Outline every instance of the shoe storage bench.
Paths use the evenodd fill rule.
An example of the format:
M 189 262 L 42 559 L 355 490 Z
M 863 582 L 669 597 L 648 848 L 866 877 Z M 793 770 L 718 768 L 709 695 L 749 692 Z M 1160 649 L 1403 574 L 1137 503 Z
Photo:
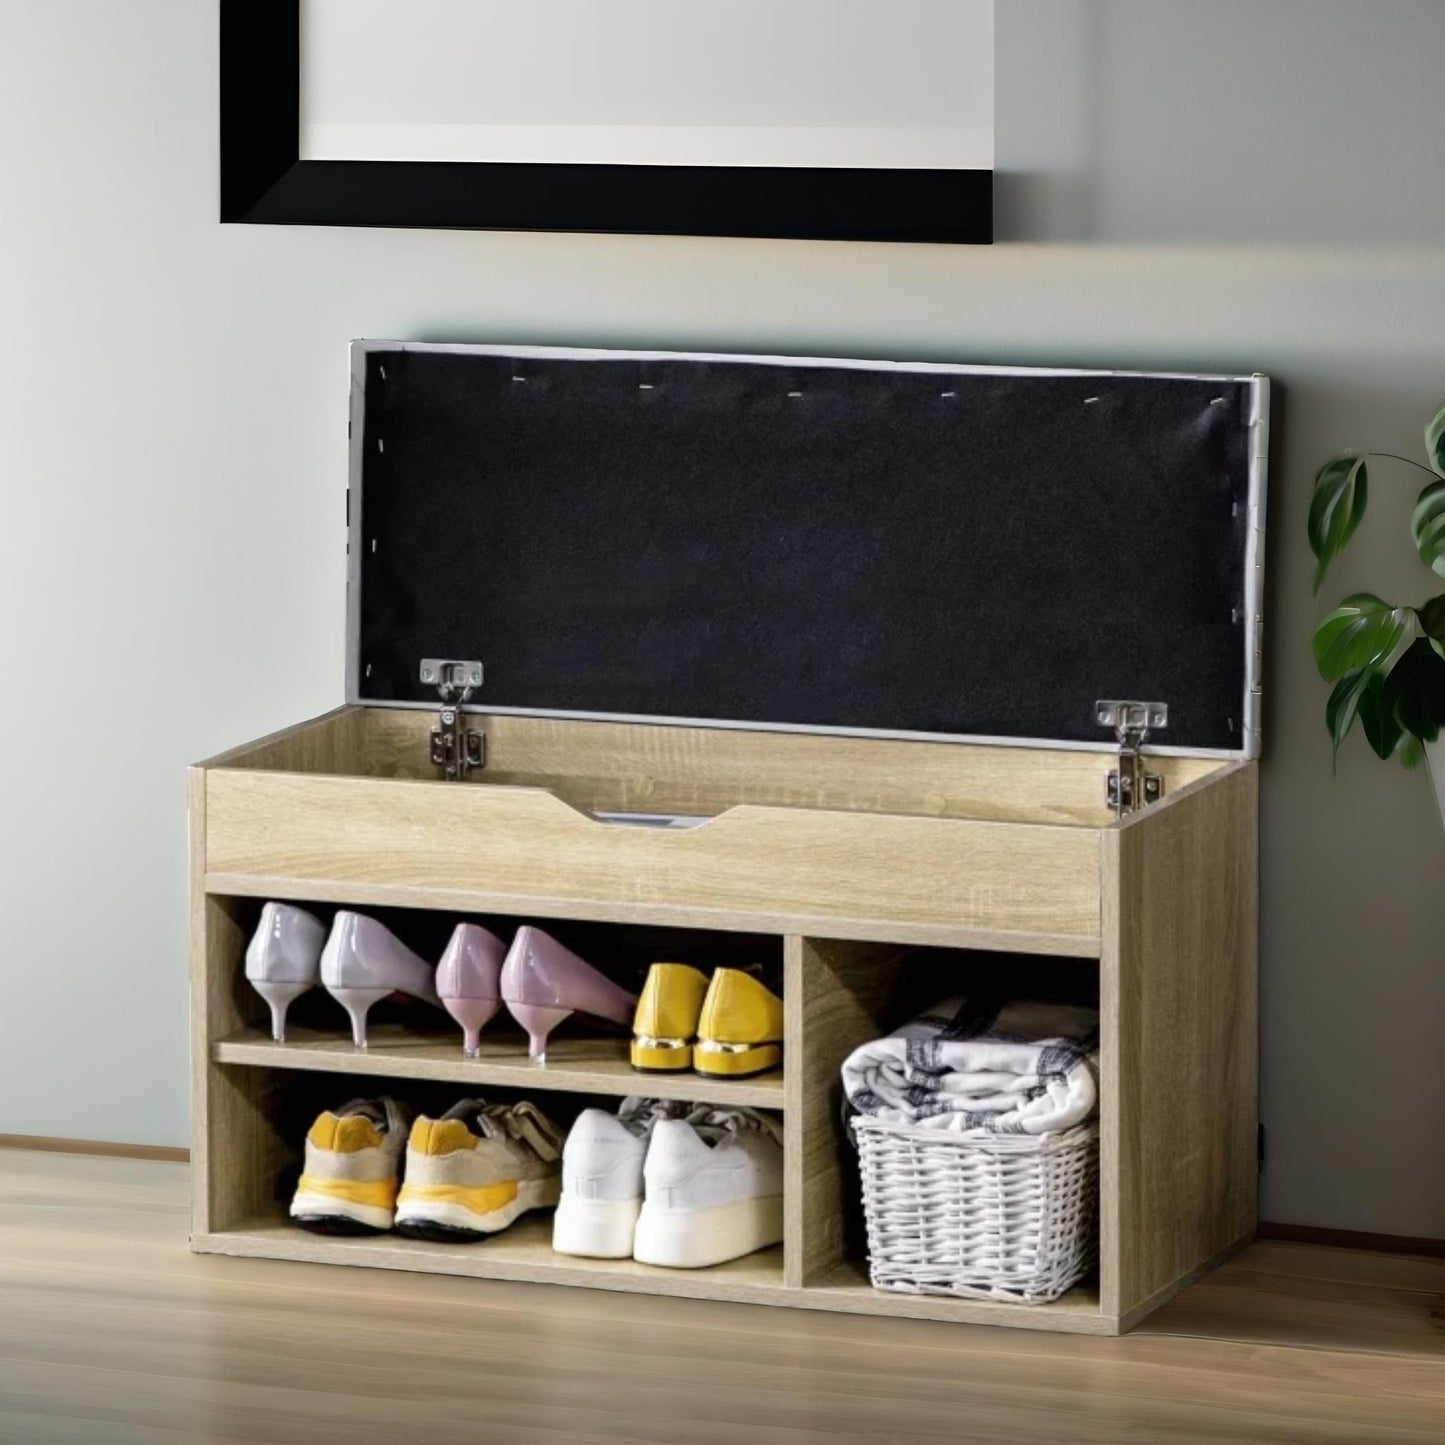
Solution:
M 195 1251 L 460 1274 L 834 1310 L 1108 1334 L 1121 1332 L 1252 1238 L 1256 1193 L 1256 764 L 1195 757 L 1149 757 L 1164 796 L 1121 820 L 1105 802 L 1111 753 L 496 716 L 467 718 L 486 734 L 487 764 L 463 783 L 441 781 L 427 759 L 433 712 L 350 706 L 195 767 L 190 775 Z M 902 1023 L 918 1003 L 919 972 L 965 966 L 1011 986 L 1041 968 L 1072 977 L 1101 1007 L 1101 1184 L 1097 1275 L 1052 1305 L 1029 1306 L 877 1291 L 870 1286 L 858 1225 L 857 1174 L 841 1121 L 839 1063 L 855 1046 Z M 308 1236 L 287 1223 L 276 1180 L 294 1163 L 306 1122 L 297 1097 L 335 1103 L 350 1085 L 373 1092 L 439 1089 L 588 1101 L 639 1093 L 775 1109 L 785 1121 L 786 1234 L 783 1246 L 708 1270 L 678 1271 L 552 1255 L 549 1217 L 536 1215 L 476 1247 Z M 742 1081 L 635 1075 L 627 1065 L 626 1038 L 581 1037 L 564 1025 L 542 1065 L 529 1064 L 521 1034 L 484 1032 L 481 1059 L 463 1059 L 458 1034 L 378 1020 L 369 1051 L 352 1049 L 339 1009 L 330 1029 L 307 1029 L 300 1011 L 285 1044 L 271 1041 L 263 1004 L 242 978 L 242 952 L 264 898 L 468 916 L 688 940 L 714 960 L 765 950 L 783 956 L 786 1035 L 783 1071 Z M 599 811 L 703 817 L 690 829 L 630 826 L 599 820 Z

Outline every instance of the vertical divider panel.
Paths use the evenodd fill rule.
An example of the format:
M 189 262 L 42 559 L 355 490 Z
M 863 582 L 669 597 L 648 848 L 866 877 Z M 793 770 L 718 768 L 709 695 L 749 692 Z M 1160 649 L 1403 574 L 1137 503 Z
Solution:
M 240 966 L 247 940 L 238 902 L 205 893 L 206 770 L 196 767 L 189 774 L 191 968 L 190 973 L 190 1017 L 192 1231 L 200 1235 L 236 1227 L 267 1207 L 283 1151 L 269 1114 L 268 1097 L 275 1084 L 267 1070 L 229 1068 L 211 1060 L 211 1043 L 247 1023 L 238 999 Z
M 1101 1309 L 1124 1329 L 1253 1238 L 1257 1190 L 1257 765 L 1249 762 L 1143 812 L 1102 834 L 1101 1072 Z
M 804 951 L 810 944 L 802 936 L 788 935 L 784 940 L 784 1258 L 784 1285 L 796 1288 L 804 1284 L 803 1264 L 807 1233 L 804 1199 L 804 1174 L 802 1165 L 806 1136 L 802 1117 L 806 1060 L 804 1020 Z
M 845 1152 L 850 1147 L 842 1131 L 841 1063 L 854 1048 L 892 1026 L 885 1020 L 887 1000 L 894 991 L 897 946 L 791 936 L 786 939 L 785 1012 L 785 1285 L 804 1288 L 825 1278 L 847 1259 L 847 1217 L 860 1206 L 851 1195 Z
M 207 1092 L 210 1068 L 209 1041 L 208 947 L 209 903 L 205 890 L 206 854 L 206 774 L 203 767 L 193 766 L 188 771 L 189 935 L 190 956 L 189 985 L 190 1154 L 192 1185 L 192 1232 L 199 1234 L 211 1229 L 208 1180 L 209 1156 Z

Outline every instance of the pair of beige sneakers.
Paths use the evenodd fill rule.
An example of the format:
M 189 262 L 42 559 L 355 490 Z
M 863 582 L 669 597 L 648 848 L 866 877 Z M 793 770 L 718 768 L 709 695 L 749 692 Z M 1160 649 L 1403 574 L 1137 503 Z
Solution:
M 408 1237 L 444 1242 L 474 1241 L 505 1228 L 526 1211 L 555 1206 L 560 1196 L 563 1132 L 532 1103 L 490 1104 L 479 1098 L 464 1099 L 437 1118 L 412 1117 L 412 1111 L 391 1097 L 355 1100 L 319 1116 L 308 1131 L 303 1172 L 290 1205 L 290 1215 L 300 1227 L 327 1234 L 364 1234 L 394 1229 Z

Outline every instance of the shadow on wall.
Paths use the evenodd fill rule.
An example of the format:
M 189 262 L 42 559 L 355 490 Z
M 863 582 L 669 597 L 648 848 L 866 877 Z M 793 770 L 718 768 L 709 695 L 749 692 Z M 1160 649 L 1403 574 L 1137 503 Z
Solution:
M 1445 157 L 1432 98 L 1439 95 L 1439 57 L 1445 54 L 1445 7 L 1436 0 L 1398 0 L 1370 6 L 1355 0 L 1252 0 L 1246 25 L 1236 0 L 1006 0 L 996 13 L 996 233 L 998 241 L 1053 241 L 1328 244 L 1437 243 L 1445 228 Z

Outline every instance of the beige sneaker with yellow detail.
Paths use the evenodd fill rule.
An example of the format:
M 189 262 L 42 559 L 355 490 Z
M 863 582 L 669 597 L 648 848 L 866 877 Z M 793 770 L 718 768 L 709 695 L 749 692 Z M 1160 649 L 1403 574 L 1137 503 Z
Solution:
M 303 1228 L 325 1234 L 364 1234 L 391 1229 L 398 1192 L 401 1159 L 411 1112 L 391 1098 L 353 1100 L 334 1111 L 322 1112 L 308 1131 L 303 1172 L 290 1205 L 290 1216 Z
M 514 1105 L 490 1104 L 475 1098 L 461 1101 L 438 1119 L 418 1118 L 412 1129 L 406 1155 L 405 1179 L 397 1201 L 395 1229 L 406 1237 L 442 1242 L 472 1242 L 503 1229 L 528 1210 L 556 1206 L 560 1195 L 562 1131 L 529 1101 Z

